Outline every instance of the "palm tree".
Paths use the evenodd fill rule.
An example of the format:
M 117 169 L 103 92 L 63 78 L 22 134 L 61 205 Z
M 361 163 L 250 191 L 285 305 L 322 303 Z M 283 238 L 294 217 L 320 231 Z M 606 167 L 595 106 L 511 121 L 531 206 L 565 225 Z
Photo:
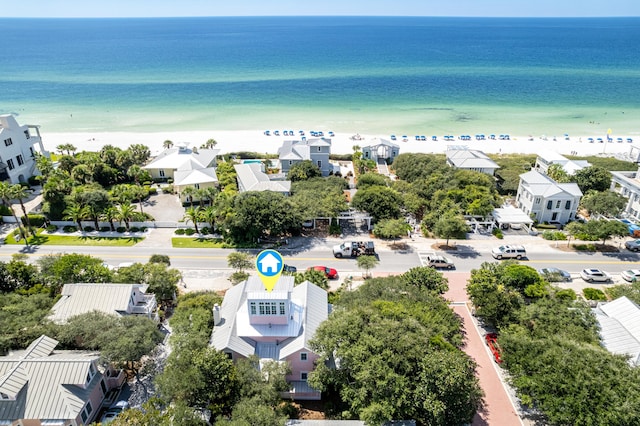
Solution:
M 218 188 L 213 186 L 209 186 L 209 187 L 204 188 L 204 196 L 209 200 L 209 204 L 213 206 L 215 199 L 219 192 Z
M 201 146 L 202 149 L 211 149 L 217 145 L 217 141 L 215 139 L 211 138 L 212 139 L 209 139 L 203 144 Z
M 95 230 L 98 231 L 99 229 L 99 219 L 101 215 L 101 211 L 100 210 L 97 206 L 93 205 L 88 205 L 87 208 L 88 213 L 89 217 L 93 220 Z
M 194 195 L 194 196 L 198 199 L 200 208 L 204 208 L 204 203 L 205 199 L 209 198 L 208 193 L 206 188 L 199 188 L 201 189 L 197 189 Z
M 43 182 L 40 182 L 44 185 L 45 182 L 54 170 L 53 164 L 50 158 L 45 156 L 40 153 L 36 152 L 34 155 L 37 169 L 40 171 L 42 177 Z
M 194 224 L 195 232 L 199 233 L 198 225 L 198 221 L 200 218 L 200 208 L 197 208 L 191 207 L 185 211 L 184 221 L 188 223 L 190 221 Z
M 21 223 L 16 214 L 11 203 L 12 198 L 13 200 L 12 185 L 5 182 L 0 182 L 0 197 L 4 203 L 8 206 L 11 211 L 14 218 L 18 227 L 20 234 L 25 241 L 25 246 L 29 246 L 27 236 L 21 225 Z
M 115 231 L 115 227 L 113 222 L 114 220 L 118 220 L 118 212 L 117 208 L 113 207 L 109 207 L 104 211 L 103 212 L 101 216 L 102 220 L 104 220 L 108 221 L 110 225 L 111 231 Z
M 146 191 L 144 191 L 141 185 L 140 180 L 147 172 L 138 165 L 133 165 L 128 168 L 127 173 L 129 177 L 133 178 L 138 188 L 135 194 L 138 199 L 140 208 L 140 212 L 143 213 L 143 209 L 142 204 L 143 199 L 146 195 Z
M 211 232 L 213 233 L 215 227 L 215 223 L 217 218 L 218 213 L 216 209 L 213 205 L 211 205 L 206 208 L 202 209 L 200 212 L 200 219 L 206 222 L 210 225 Z
M 118 214 L 117 215 L 118 219 L 124 222 L 127 231 L 129 231 L 129 223 L 131 219 L 135 216 L 135 207 L 129 203 L 122 203 L 118 205 L 117 210 Z
M 86 218 L 90 216 L 89 208 L 78 203 L 73 203 L 68 206 L 63 212 L 65 220 L 71 220 L 77 223 L 79 231 L 83 230 L 81 221 Z
M 165 140 L 163 143 L 164 150 L 165 149 L 169 149 L 174 145 L 172 141 L 170 140 Z
M 31 229 L 31 223 L 29 220 L 29 215 L 27 214 L 27 210 L 24 206 L 24 202 L 22 200 L 29 197 L 27 193 L 27 189 L 23 186 L 19 184 L 15 184 L 10 187 L 11 196 L 14 200 L 18 200 L 22 209 L 22 213 L 26 222 L 27 222 L 27 227 L 29 231 L 34 237 L 35 235 Z
M 187 186 L 181 191 L 181 195 L 183 195 L 188 199 L 190 203 L 190 207 L 193 207 L 193 197 L 196 191 L 196 188 L 192 186 Z

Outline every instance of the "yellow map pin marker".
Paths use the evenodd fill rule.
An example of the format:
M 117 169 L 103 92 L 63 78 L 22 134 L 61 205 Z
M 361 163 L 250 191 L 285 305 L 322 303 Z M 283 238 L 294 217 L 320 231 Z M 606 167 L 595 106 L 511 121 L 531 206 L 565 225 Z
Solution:
M 269 249 L 270 250 L 265 250 L 259 253 L 256 259 L 256 268 L 259 276 L 265 288 L 268 292 L 272 291 L 282 272 L 284 264 L 282 255 L 277 251 Z

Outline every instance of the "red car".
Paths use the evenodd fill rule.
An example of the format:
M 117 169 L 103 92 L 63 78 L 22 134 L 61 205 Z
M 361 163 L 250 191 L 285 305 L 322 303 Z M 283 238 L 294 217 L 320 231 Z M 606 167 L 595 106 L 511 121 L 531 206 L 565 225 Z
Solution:
M 314 266 L 307 269 L 308 270 L 314 270 L 322 272 L 325 276 L 326 278 L 330 279 L 334 279 L 338 278 L 338 274 L 336 269 L 331 268 L 324 266 Z

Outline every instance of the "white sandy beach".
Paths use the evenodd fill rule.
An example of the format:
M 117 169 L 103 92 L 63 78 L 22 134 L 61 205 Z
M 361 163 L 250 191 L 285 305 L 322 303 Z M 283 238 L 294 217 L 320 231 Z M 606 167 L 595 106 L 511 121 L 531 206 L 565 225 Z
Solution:
M 265 136 L 262 131 L 222 131 L 218 130 L 204 131 L 164 132 L 142 133 L 131 132 L 77 133 L 49 133 L 42 129 L 41 134 L 45 148 L 53 153 L 59 144 L 72 143 L 78 150 L 97 151 L 105 145 L 112 145 L 124 149 L 133 144 L 144 144 L 150 148 L 152 155 L 156 155 L 163 150 L 163 142 L 170 139 L 175 145 L 185 143 L 192 147 L 198 147 L 213 137 L 217 142 L 217 148 L 223 153 L 245 151 L 264 153 L 276 153 L 284 140 L 299 140 L 299 136 Z M 629 152 L 631 145 L 640 143 L 640 136 L 612 135 L 613 142 L 598 143 L 597 138 L 606 139 L 606 135 L 570 135 L 567 141 L 564 136 L 555 137 L 551 136 L 543 137 L 517 136 L 511 136 L 509 140 L 460 140 L 457 135 L 454 141 L 445 141 L 441 135 L 437 141 L 432 141 L 430 134 L 425 141 L 416 141 L 413 135 L 409 135 L 407 143 L 402 141 L 401 135 L 396 135 L 398 139 L 394 143 L 400 146 L 400 153 L 443 153 L 449 145 L 460 145 L 490 153 L 534 153 L 551 150 L 566 155 L 581 155 L 616 154 L 620 158 Z M 350 139 L 357 134 L 337 133 L 332 138 L 332 154 L 350 154 L 354 145 L 364 146 L 376 144 L 375 138 L 390 139 L 390 135 L 360 134 L 361 140 Z M 596 142 L 589 143 L 587 138 L 593 138 Z M 633 144 L 627 142 L 627 138 L 633 138 Z M 617 142 L 617 138 L 622 138 L 623 142 Z M 306 132 L 306 138 L 312 137 Z

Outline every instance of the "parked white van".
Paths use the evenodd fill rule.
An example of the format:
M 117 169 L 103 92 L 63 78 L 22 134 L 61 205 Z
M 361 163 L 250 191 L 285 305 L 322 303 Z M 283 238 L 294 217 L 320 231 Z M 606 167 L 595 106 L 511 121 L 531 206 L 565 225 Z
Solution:
M 519 259 L 527 257 L 525 248 L 523 246 L 515 245 L 505 245 L 492 249 L 492 255 L 494 258 L 499 260 L 504 259 L 513 259 L 511 258 Z

